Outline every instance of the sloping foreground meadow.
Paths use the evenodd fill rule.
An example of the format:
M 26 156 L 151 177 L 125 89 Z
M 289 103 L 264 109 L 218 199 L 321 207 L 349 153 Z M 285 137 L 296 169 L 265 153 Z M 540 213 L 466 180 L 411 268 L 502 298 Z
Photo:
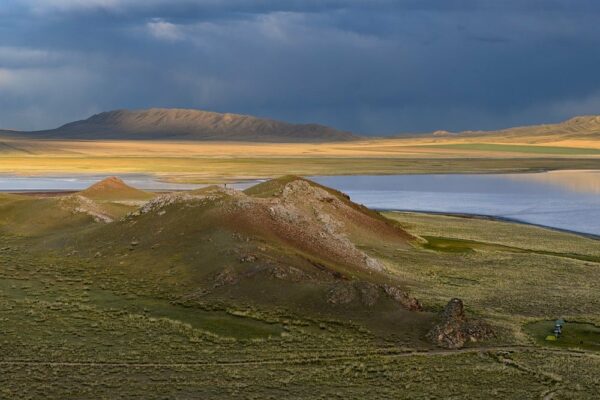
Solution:
M 376 213 L 353 203 L 342 194 L 298 177 L 283 177 L 241 192 L 217 187 L 160 195 L 145 193 L 110 178 L 81 193 L 52 197 L 0 195 L 0 392 L 4 397 L 113 398 L 366 398 L 597 398 L 600 392 L 599 316 L 600 246 L 596 239 L 523 225 L 479 219 L 404 213 Z M 457 322 L 481 323 L 494 334 L 460 336 L 450 329 L 442 342 L 431 336 L 448 301 L 454 298 L 462 299 Z M 555 318 L 565 318 L 565 342 L 544 340 Z

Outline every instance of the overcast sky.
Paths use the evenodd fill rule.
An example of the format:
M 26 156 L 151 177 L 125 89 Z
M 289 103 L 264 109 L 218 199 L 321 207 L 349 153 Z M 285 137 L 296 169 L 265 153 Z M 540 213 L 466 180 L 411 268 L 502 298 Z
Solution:
M 28 130 L 52 127 L 102 111 L 122 108 L 177 107 L 250 114 L 295 122 L 317 122 L 360 133 L 381 134 L 438 130 L 490 129 L 521 124 L 559 121 L 579 114 L 600 114 L 600 0 L 583 0 L 233 0 L 0 0 L 0 127 Z

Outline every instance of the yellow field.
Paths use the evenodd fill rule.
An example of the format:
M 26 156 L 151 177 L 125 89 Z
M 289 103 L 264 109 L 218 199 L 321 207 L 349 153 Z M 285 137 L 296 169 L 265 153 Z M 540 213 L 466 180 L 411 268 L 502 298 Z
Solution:
M 72 173 L 148 173 L 160 175 L 169 180 L 207 182 L 246 178 L 270 177 L 285 174 L 375 174 L 464 172 L 469 173 L 520 172 L 561 169 L 600 169 L 600 141 L 579 139 L 544 141 L 540 143 L 506 143 L 486 141 L 488 137 L 472 136 L 460 136 L 378 139 L 330 143 L 287 143 L 124 141 L 33 140 L 14 137 L 0 137 L 0 173 L 30 175 Z
M 151 155 L 166 157 L 194 156 L 213 157 L 245 157 L 249 156 L 262 157 L 268 156 L 289 157 L 316 156 L 349 157 L 467 157 L 525 157 L 522 151 L 514 152 L 504 150 L 476 152 L 457 148 L 448 149 L 438 146 L 472 143 L 480 143 L 506 145 L 507 143 L 495 137 L 441 137 L 427 136 L 419 138 L 397 138 L 387 139 L 383 138 L 346 142 L 322 143 L 275 143 L 229 142 L 141 141 L 114 141 L 36 140 L 0 137 L 0 156 L 11 155 L 39 155 L 82 156 L 147 156 Z M 577 139 L 555 140 L 533 143 L 526 141 L 511 141 L 510 146 L 551 147 L 600 150 L 600 140 Z

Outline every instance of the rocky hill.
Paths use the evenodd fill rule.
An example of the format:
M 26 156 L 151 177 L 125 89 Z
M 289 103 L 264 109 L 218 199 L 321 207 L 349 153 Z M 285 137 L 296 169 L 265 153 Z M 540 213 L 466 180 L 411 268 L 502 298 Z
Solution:
M 152 271 L 163 273 L 162 266 L 176 254 L 181 268 L 194 275 L 194 281 L 198 285 L 186 296 L 229 296 L 245 301 L 260 301 L 261 293 L 279 304 L 291 306 L 298 303 L 315 302 L 319 307 L 340 305 L 365 307 L 386 299 L 408 310 L 421 310 L 420 303 L 401 289 L 401 282 L 391 279 L 386 261 L 376 256 L 370 249 L 382 246 L 408 250 L 415 239 L 389 220 L 352 202 L 342 194 L 298 177 L 288 176 L 259 185 L 245 192 L 214 186 L 189 192 L 177 192 L 158 196 L 121 220 L 98 229 L 86 240 L 81 238 L 78 243 L 112 243 L 111 248 L 131 247 L 127 262 L 145 267 L 145 273 Z M 92 246 L 92 252 L 104 253 L 109 249 Z
M 392 221 L 371 210 L 352 202 L 342 193 L 296 176 L 287 176 L 257 185 L 244 192 L 215 186 L 192 191 L 167 193 L 157 196 L 132 188 L 116 177 L 107 178 L 78 193 L 50 198 L 27 196 L 7 196 L 0 208 L 0 215 L 6 215 L 3 229 L 6 233 L 46 237 L 51 231 L 57 251 L 70 248 L 78 254 L 109 265 L 118 261 L 122 271 L 135 276 L 153 276 L 160 280 L 175 280 L 185 298 L 225 298 L 254 303 L 273 302 L 294 308 L 299 305 L 320 309 L 387 307 L 409 311 L 421 310 L 421 304 L 403 289 L 403 282 L 393 274 L 389 261 L 380 251 L 410 251 L 417 240 Z M 51 245 L 52 240 L 43 240 L 44 246 Z
M 113 139 L 195 140 L 271 142 L 322 142 L 351 140 L 355 138 L 351 133 L 316 124 L 294 124 L 244 115 L 219 113 L 190 109 L 170 109 L 155 108 L 144 110 L 119 110 L 100 113 L 83 120 L 72 122 L 55 129 L 29 133 L 41 138 L 80 139 L 90 140 Z
M 412 294 L 413 283 L 405 274 L 405 266 L 397 262 L 397 254 L 416 258 L 424 239 L 411 235 L 398 223 L 352 201 L 343 193 L 296 176 L 284 176 L 241 191 L 216 186 L 190 191 L 153 195 L 130 187 L 117 177 L 110 177 L 81 192 L 50 197 L 0 194 L 0 235 L 30 238 L 29 250 L 67 257 L 78 264 L 96 268 L 111 277 L 116 275 L 128 282 L 127 288 L 152 286 L 153 290 L 177 303 L 230 306 L 240 309 L 280 310 L 317 318 L 331 318 L 363 323 L 379 332 L 400 334 L 406 340 L 430 347 L 432 342 L 447 347 L 460 347 L 467 342 L 485 338 L 472 330 L 478 326 L 463 319 L 442 320 L 436 329 L 437 317 Z

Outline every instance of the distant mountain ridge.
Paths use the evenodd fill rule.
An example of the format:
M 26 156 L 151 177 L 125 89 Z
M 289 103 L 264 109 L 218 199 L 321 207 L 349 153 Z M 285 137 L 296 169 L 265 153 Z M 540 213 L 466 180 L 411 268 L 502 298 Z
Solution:
M 154 108 L 145 110 L 118 110 L 99 113 L 87 119 L 69 123 L 55 129 L 27 133 L 41 138 L 101 140 L 106 139 L 204 140 L 221 141 L 284 142 L 314 142 L 345 141 L 358 138 L 353 134 L 318 124 L 295 124 L 243 115 L 211 112 L 192 109 L 175 109 Z
M 24 132 L 7 129 L 0 129 L 0 134 L 6 137 L 21 137 L 40 139 L 112 140 L 161 140 L 204 141 L 236 141 L 276 143 L 308 143 L 350 141 L 365 138 L 346 131 L 339 130 L 319 124 L 296 124 L 246 115 L 212 112 L 193 109 L 152 108 L 143 110 L 116 110 L 99 113 L 83 120 L 71 122 L 54 129 Z M 592 140 L 600 140 L 600 115 L 584 115 L 574 117 L 559 123 L 519 126 L 496 130 L 471 130 L 456 132 L 443 130 L 427 133 L 406 133 L 378 138 L 420 138 L 435 137 L 441 140 L 478 140 L 508 142 L 514 141 L 520 142 L 526 139 L 532 143 L 575 139 Z

